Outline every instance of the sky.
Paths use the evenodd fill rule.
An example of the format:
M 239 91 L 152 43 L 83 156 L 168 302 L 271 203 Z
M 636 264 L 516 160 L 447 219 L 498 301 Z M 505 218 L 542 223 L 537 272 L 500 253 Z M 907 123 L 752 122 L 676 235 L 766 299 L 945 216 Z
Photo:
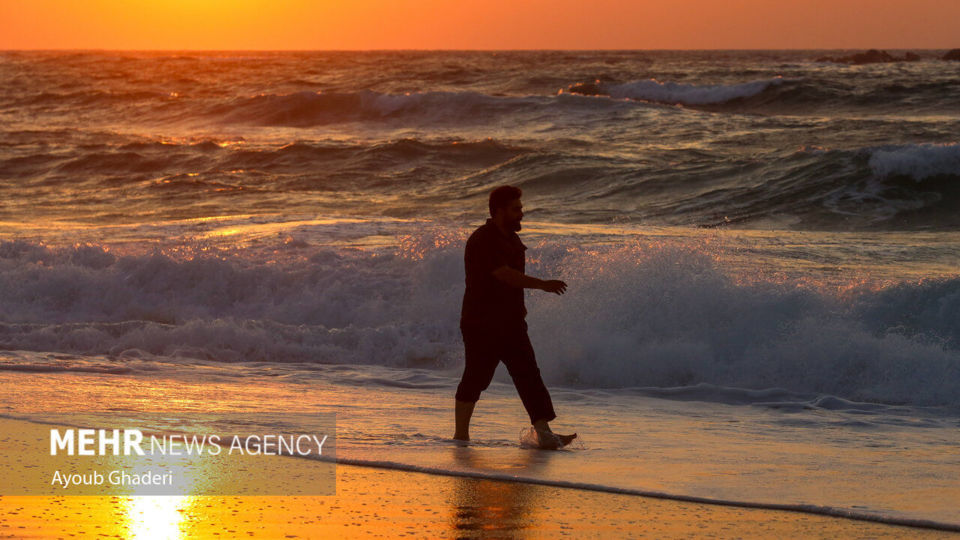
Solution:
M 960 47 L 960 0 L 265 0 L 0 0 L 0 49 L 275 50 L 466 49 L 831 49 L 835 48 L 944 49 Z

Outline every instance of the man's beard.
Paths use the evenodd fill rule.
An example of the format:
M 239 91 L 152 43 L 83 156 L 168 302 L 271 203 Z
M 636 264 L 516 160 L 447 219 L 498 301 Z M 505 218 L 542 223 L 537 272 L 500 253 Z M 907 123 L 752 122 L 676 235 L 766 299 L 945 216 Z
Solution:
M 522 228 L 520 220 L 517 220 L 510 223 L 511 227 L 511 229 L 515 232 L 519 232 Z

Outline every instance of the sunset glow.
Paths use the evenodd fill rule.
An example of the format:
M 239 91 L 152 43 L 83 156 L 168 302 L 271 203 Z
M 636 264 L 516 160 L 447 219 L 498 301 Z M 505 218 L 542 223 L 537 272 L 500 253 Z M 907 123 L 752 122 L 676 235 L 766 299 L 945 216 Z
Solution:
M 0 0 L 0 439 L 0 537 L 27 538 L 556 538 L 937 538 L 960 530 L 960 324 L 960 0 Z
M 30 1 L 0 0 L 0 49 L 266 49 L 270 50 L 391 49 L 746 49 L 827 48 L 956 48 L 960 3 L 931 0 L 861 0 L 781 2 L 762 0 L 691 0 L 686 2 L 599 0 L 588 3 L 570 0 L 497 0 L 452 2 L 441 0 L 268 1 L 262 0 L 169 0 L 161 2 L 38 0 Z

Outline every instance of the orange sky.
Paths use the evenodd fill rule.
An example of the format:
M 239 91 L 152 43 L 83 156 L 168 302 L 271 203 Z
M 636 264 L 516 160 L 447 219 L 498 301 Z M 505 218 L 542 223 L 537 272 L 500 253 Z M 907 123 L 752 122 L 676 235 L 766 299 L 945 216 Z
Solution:
M 310 49 L 682 49 L 769 48 L 960 48 L 960 0 L 407 0 L 0 0 L 0 49 Z

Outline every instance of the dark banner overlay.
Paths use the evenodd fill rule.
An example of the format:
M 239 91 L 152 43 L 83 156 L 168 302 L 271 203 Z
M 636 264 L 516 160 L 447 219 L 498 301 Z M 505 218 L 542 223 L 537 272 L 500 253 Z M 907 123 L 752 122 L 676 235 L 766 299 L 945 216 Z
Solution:
M 336 491 L 335 451 L 336 445 L 336 415 L 290 414 L 111 413 L 45 414 L 41 417 L 25 414 L 12 418 L 0 418 L 0 437 L 4 442 L 0 495 L 105 495 L 114 496 L 169 495 L 198 496 L 335 495 Z

